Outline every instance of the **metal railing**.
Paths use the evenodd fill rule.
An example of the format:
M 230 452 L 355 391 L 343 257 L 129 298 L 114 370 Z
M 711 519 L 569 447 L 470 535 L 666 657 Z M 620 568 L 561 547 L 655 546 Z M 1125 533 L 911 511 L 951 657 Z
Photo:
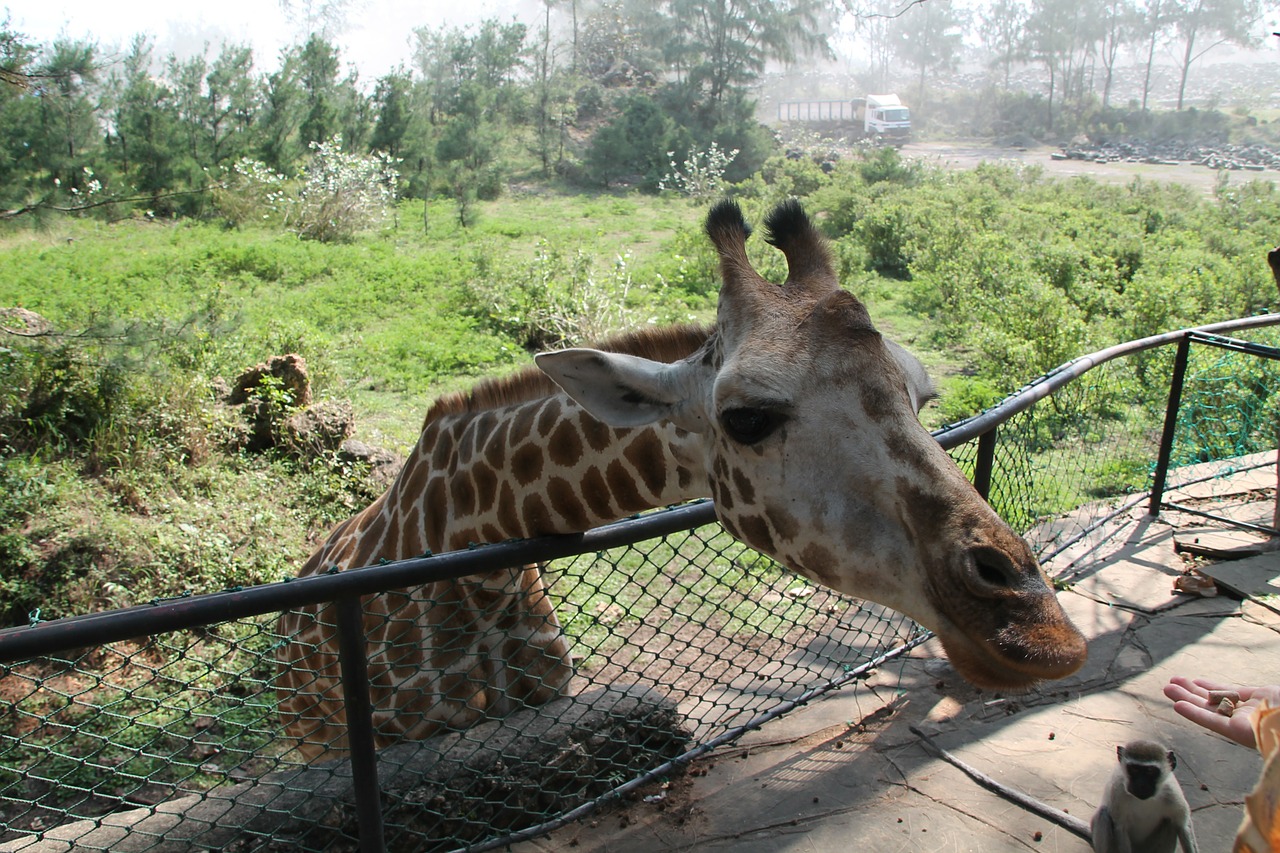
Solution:
M 587 559 L 676 536 L 672 551 L 679 556 L 687 542 L 712 553 L 696 559 L 734 568 L 753 558 L 746 551 L 711 545 L 717 529 L 713 505 L 706 501 L 633 518 L 581 534 L 483 546 L 468 550 L 254 587 L 156 601 L 142 606 L 51 621 L 0 631 L 0 677 L 15 676 L 21 666 L 57 658 L 60 666 L 82 667 L 83 651 L 126 641 L 261 619 L 291 608 L 327 602 L 336 602 L 342 672 L 351 748 L 348 772 L 352 774 L 360 850 L 386 850 L 385 803 L 379 780 L 379 755 L 375 750 L 360 597 L 532 563 Z M 486 850 L 546 832 L 679 767 L 779 715 L 884 666 L 929 636 L 915 625 L 879 614 L 874 607 L 824 592 L 819 595 L 794 601 L 805 613 L 772 630 L 788 655 L 808 661 L 796 669 L 809 683 L 779 685 L 778 695 L 716 706 L 713 724 L 701 719 L 695 743 L 676 757 L 664 756 L 643 772 L 616 782 L 606 794 L 528 820 L 487 837 L 455 839 L 432 849 Z M 1280 324 L 1280 315 L 1272 314 L 1163 334 L 1108 348 L 1076 359 L 1043 376 L 985 412 L 934 432 L 939 442 L 968 467 L 977 488 L 997 506 L 1038 487 L 1034 474 L 1001 475 L 1011 456 L 1000 453 L 1002 435 L 1018 450 L 1017 470 L 1030 469 L 1029 437 L 1041 426 L 1022 422 L 1036 405 L 1102 365 L 1176 344 L 1175 370 L 1151 497 L 1151 512 L 1158 512 L 1166 482 L 1191 343 L 1198 343 L 1264 359 L 1280 358 L 1280 350 L 1222 336 Z M 852 641 L 835 654 L 802 655 L 817 634 L 833 629 L 863 630 L 862 620 L 877 619 L 866 647 Z M 0 814 L 11 844 L 40 839 L 46 830 L 16 824 L 24 806 L 50 811 L 34 797 L 13 799 L 0 784 L 0 807 L 9 799 L 18 805 Z M 736 596 L 706 595 L 710 603 L 791 594 L 794 580 L 780 573 L 776 580 Z M 26 772 L 6 757 L 6 750 L 30 746 L 23 736 L 0 732 L 0 771 Z M 1068 548 L 1082 533 L 1072 531 L 1043 540 L 1039 554 L 1044 561 Z M 729 634 L 744 633 L 756 616 L 717 617 L 703 610 L 693 620 L 737 622 Z M 1021 513 L 1024 530 L 1053 515 L 1033 501 Z M 1083 530 L 1122 511 L 1104 499 Z M 45 686 L 39 678 L 32 677 L 31 697 Z M 27 715 L 15 700 L 10 718 Z M 673 599 L 688 598 L 687 587 L 676 588 Z M 627 559 L 604 561 L 608 572 Z M 725 678 L 741 680 L 747 674 L 734 670 Z M 685 692 L 690 698 L 707 691 L 690 687 Z M 1066 443 L 1061 427 L 1052 440 Z M 50 747 L 42 742 L 30 747 L 37 752 Z M 54 747 L 60 759 L 68 750 Z

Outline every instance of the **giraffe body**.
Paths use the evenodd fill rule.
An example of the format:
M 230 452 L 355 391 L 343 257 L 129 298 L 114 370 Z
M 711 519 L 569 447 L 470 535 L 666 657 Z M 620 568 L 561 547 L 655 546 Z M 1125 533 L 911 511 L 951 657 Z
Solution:
M 746 225 L 735 204 L 723 203 L 712 210 L 706 228 L 720 255 L 723 285 L 713 330 L 666 329 L 633 335 L 604 348 L 540 354 L 537 365 L 556 382 L 531 372 L 438 402 L 430 411 L 416 449 L 385 496 L 338 528 L 302 569 L 307 574 L 519 537 L 576 532 L 649 508 L 705 496 L 714 497 L 718 516 L 729 533 L 818 583 L 898 609 L 935 631 L 961 674 L 978 685 L 1014 689 L 1074 672 L 1086 657 L 1083 639 L 1062 612 L 1028 545 L 998 518 L 919 422 L 916 412 L 934 392 L 920 362 L 876 332 L 862 303 L 838 286 L 825 244 L 798 204 L 783 204 L 768 217 L 768 239 L 786 255 L 790 276 L 780 288 L 759 278 L 745 256 Z M 571 655 L 535 566 L 369 598 L 364 605 L 379 743 L 419 737 L 548 700 L 563 691 L 573 673 Z M 294 638 L 281 652 L 280 704 L 287 730 L 311 757 L 346 746 L 333 621 L 322 609 L 282 616 L 281 632 Z

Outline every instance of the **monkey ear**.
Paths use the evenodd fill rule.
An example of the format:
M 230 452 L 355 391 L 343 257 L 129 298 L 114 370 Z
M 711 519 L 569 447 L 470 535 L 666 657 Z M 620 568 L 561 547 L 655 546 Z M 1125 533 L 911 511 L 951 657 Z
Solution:
M 1173 751 L 1167 751 L 1167 759 L 1170 769 L 1171 770 L 1176 769 L 1177 763 L 1176 756 Z

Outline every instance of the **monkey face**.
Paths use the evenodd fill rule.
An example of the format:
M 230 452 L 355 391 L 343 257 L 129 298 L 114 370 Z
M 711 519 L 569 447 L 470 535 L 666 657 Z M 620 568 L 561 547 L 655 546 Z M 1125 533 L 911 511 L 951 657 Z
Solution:
M 1126 766 L 1127 775 L 1126 788 L 1131 795 L 1139 799 L 1144 800 L 1151 798 L 1155 793 L 1164 770 L 1161 766 L 1134 763 Z

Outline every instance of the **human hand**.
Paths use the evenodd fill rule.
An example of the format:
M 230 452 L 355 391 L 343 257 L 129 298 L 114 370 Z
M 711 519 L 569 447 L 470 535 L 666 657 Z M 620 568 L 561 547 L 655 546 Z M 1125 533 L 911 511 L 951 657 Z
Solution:
M 1163 689 L 1164 695 L 1174 701 L 1174 710 L 1188 720 L 1250 748 L 1258 748 L 1251 723 L 1253 714 L 1264 701 L 1272 705 L 1280 705 L 1280 684 L 1255 687 L 1220 684 L 1206 679 L 1191 679 L 1175 675 Z M 1240 698 L 1231 717 L 1217 713 L 1217 704 L 1210 701 L 1209 691 L 1235 691 Z

